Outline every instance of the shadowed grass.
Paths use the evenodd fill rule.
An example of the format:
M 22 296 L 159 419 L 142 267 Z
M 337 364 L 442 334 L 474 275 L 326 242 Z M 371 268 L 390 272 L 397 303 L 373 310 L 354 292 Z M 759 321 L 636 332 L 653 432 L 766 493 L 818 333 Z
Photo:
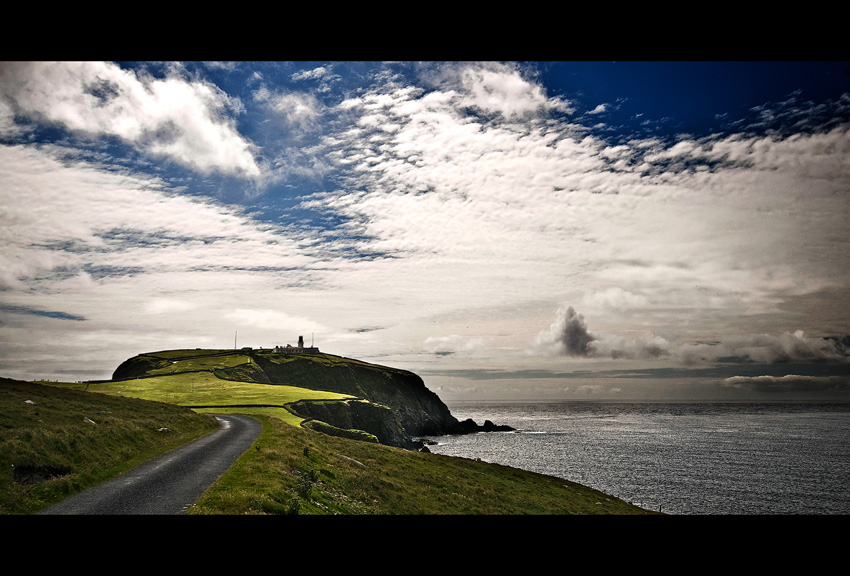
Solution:
M 203 370 L 210 370 L 235 366 L 249 362 L 249 357 L 244 355 L 235 354 L 224 356 L 204 356 L 169 360 L 170 364 L 160 368 L 151 370 L 147 373 L 152 374 L 162 375 L 173 374 Z

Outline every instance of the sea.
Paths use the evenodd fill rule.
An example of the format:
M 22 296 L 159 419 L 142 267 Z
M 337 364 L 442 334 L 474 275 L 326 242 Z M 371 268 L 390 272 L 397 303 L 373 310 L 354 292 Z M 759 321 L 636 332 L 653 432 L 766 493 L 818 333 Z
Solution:
M 554 476 L 588 486 L 641 507 L 674 515 L 842 515 L 850 513 L 850 403 L 594 402 L 568 402 L 446 402 L 453 415 L 460 420 L 471 418 L 480 425 L 486 420 L 514 427 L 515 431 L 429 437 L 433 453 L 472 458 Z

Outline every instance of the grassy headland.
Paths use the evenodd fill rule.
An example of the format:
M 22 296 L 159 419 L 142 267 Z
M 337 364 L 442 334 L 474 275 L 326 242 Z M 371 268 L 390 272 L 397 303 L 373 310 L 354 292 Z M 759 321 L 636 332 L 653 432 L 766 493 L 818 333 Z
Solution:
M 263 433 L 255 445 L 204 495 L 190 513 L 195 514 L 646 514 L 650 512 L 583 486 L 565 480 L 480 461 L 413 451 L 321 433 L 301 426 L 302 420 L 283 406 L 299 400 L 350 399 L 349 395 L 287 385 L 223 379 L 255 370 L 250 358 L 238 354 L 191 350 L 162 352 L 135 358 L 139 376 L 125 380 L 86 384 L 52 383 L 46 385 L 0 379 L 0 514 L 29 514 L 124 471 L 149 458 L 217 428 L 209 412 L 235 412 L 254 416 L 263 423 Z M 320 355 L 313 362 L 341 364 L 339 357 Z

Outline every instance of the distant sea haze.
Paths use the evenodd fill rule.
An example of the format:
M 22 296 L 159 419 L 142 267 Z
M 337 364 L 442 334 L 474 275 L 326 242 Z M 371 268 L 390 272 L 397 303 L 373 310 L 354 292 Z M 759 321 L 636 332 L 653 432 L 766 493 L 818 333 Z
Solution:
M 648 509 L 682 515 L 838 515 L 850 513 L 850 403 L 725 403 L 489 402 L 485 403 L 453 402 L 448 405 L 457 419 L 489 420 L 516 428 L 515 432 L 433 437 L 439 444 L 429 447 L 434 453 L 475 458 L 563 478 L 586 485 Z

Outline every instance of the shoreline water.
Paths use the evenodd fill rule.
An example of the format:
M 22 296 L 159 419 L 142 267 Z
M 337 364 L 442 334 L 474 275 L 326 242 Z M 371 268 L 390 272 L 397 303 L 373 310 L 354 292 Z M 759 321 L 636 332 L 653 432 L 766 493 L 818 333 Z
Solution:
M 674 514 L 850 514 L 850 403 L 840 402 L 646 402 L 463 401 L 446 403 L 457 419 L 489 420 L 517 428 L 514 432 L 482 433 L 464 436 L 429 437 L 438 444 L 428 447 L 432 452 L 485 460 L 571 480 L 651 510 Z

